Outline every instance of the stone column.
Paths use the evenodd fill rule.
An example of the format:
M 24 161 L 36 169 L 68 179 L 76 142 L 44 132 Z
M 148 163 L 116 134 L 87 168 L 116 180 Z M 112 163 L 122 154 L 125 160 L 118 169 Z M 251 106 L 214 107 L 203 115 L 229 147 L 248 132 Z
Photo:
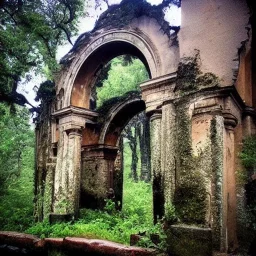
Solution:
M 162 106 L 162 111 L 161 134 L 161 170 L 163 171 L 164 187 L 164 194 L 165 198 L 164 199 L 165 203 L 172 203 L 175 189 L 176 177 L 176 159 L 175 161 L 176 149 L 176 111 L 174 106 L 171 102 Z
M 150 121 L 150 138 L 151 160 L 151 171 L 153 178 L 153 206 L 154 222 L 156 222 L 158 218 L 162 218 L 164 214 L 164 180 L 163 173 L 161 167 L 161 122 L 162 116 L 161 111 L 155 111 L 155 113 L 151 116 Z
M 69 220 L 77 216 L 79 208 L 80 187 L 81 175 L 81 142 L 82 130 L 85 126 L 85 123 L 91 121 L 95 115 L 92 111 L 74 107 L 69 107 L 58 111 L 53 114 L 53 117 L 59 120 L 59 137 L 57 151 L 57 161 L 54 176 L 53 206 L 53 212 L 50 216 L 50 221 Z
M 72 127 L 67 128 L 63 125 L 60 129 L 60 136 L 58 148 L 57 163 L 55 172 L 54 187 L 54 196 L 53 213 L 56 214 L 68 215 L 72 216 L 77 214 L 79 206 L 80 177 L 81 155 L 81 129 L 76 129 Z
M 256 133 L 256 129 L 254 121 L 256 116 L 255 113 L 254 109 L 250 107 L 246 107 L 243 114 L 243 124 L 244 136 L 249 136 Z
M 213 234 L 213 249 L 217 251 L 222 250 L 220 251 L 225 251 L 226 235 L 225 225 L 226 226 L 224 215 L 225 216 L 224 200 L 225 188 L 224 180 L 225 178 L 223 161 L 224 163 L 224 143 L 223 138 L 224 134 L 224 118 L 220 115 L 215 115 L 211 121 L 210 134 L 211 141 L 212 161 L 212 197 L 211 202 L 212 210 L 211 208 L 212 216 L 212 221 L 211 225 Z
M 234 133 L 234 129 L 237 124 L 237 120 L 235 116 L 228 112 L 223 113 L 225 129 L 224 136 L 224 184 L 225 193 L 224 194 L 226 198 L 224 198 L 224 203 L 225 211 L 224 209 L 225 216 L 227 240 L 226 246 L 229 251 L 233 251 L 237 248 L 236 225 L 236 189 L 235 164 Z

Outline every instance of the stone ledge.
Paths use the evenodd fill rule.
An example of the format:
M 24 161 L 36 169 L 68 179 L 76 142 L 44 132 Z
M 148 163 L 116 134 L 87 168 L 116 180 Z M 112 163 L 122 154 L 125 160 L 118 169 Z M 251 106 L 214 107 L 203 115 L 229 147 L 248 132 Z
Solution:
M 37 255 L 43 256 L 50 255 L 56 251 L 60 253 L 57 255 L 63 255 L 67 256 L 84 254 L 93 256 L 97 255 L 122 256 L 153 256 L 158 254 L 155 250 L 142 248 L 133 246 L 128 246 L 114 242 L 94 239 L 78 238 L 73 237 L 59 238 L 52 238 L 40 239 L 35 236 L 22 233 L 4 231 L 0 231 L 0 255 L 5 252 L 7 247 L 15 247 L 16 255 L 24 255 L 24 248 L 29 249 L 27 255 L 33 255 L 33 251 L 34 253 L 41 252 Z
M 1 231 L 0 234 L 0 244 L 7 244 L 13 246 L 32 247 L 38 247 L 42 246 L 40 245 L 42 240 L 35 236 L 22 233 L 6 231 Z

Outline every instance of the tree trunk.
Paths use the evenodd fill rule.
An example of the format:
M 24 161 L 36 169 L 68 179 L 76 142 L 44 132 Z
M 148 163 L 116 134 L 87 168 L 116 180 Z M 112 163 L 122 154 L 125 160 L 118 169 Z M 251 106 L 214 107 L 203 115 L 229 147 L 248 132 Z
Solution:
M 129 176 L 135 181 L 137 182 L 138 181 L 137 166 L 138 161 L 137 150 L 137 129 L 135 124 L 134 126 L 135 130 L 133 136 L 132 129 L 131 130 L 132 126 L 127 130 L 127 137 L 129 141 L 129 145 L 131 150 L 132 155 L 131 168 L 131 172 Z

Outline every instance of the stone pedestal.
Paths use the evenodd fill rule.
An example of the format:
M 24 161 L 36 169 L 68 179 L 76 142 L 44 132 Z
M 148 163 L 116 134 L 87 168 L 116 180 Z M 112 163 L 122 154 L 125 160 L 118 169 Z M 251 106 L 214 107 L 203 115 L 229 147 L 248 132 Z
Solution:
M 122 191 L 122 184 L 118 183 L 121 187 L 119 188 L 115 187 L 116 182 L 114 180 L 115 176 L 116 177 L 114 165 L 117 154 L 117 148 L 115 147 L 100 145 L 94 147 L 89 147 L 83 148 L 82 157 L 81 184 L 81 207 L 85 208 L 98 209 L 102 209 L 105 205 L 105 199 L 111 199 L 116 200 L 115 195 Z M 118 201 L 119 196 L 117 196 Z

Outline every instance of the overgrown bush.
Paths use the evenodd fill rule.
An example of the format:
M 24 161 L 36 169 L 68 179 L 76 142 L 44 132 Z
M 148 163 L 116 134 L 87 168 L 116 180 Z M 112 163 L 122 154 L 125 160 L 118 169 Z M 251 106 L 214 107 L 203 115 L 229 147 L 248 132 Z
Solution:
M 256 179 L 252 177 L 256 176 L 256 135 L 253 135 L 248 137 L 244 139 L 243 144 L 242 150 L 239 155 L 242 163 L 245 169 L 245 172 L 240 171 L 240 177 L 242 174 L 245 184 L 245 189 L 247 208 L 248 217 L 247 219 L 247 223 L 249 227 L 256 231 Z

